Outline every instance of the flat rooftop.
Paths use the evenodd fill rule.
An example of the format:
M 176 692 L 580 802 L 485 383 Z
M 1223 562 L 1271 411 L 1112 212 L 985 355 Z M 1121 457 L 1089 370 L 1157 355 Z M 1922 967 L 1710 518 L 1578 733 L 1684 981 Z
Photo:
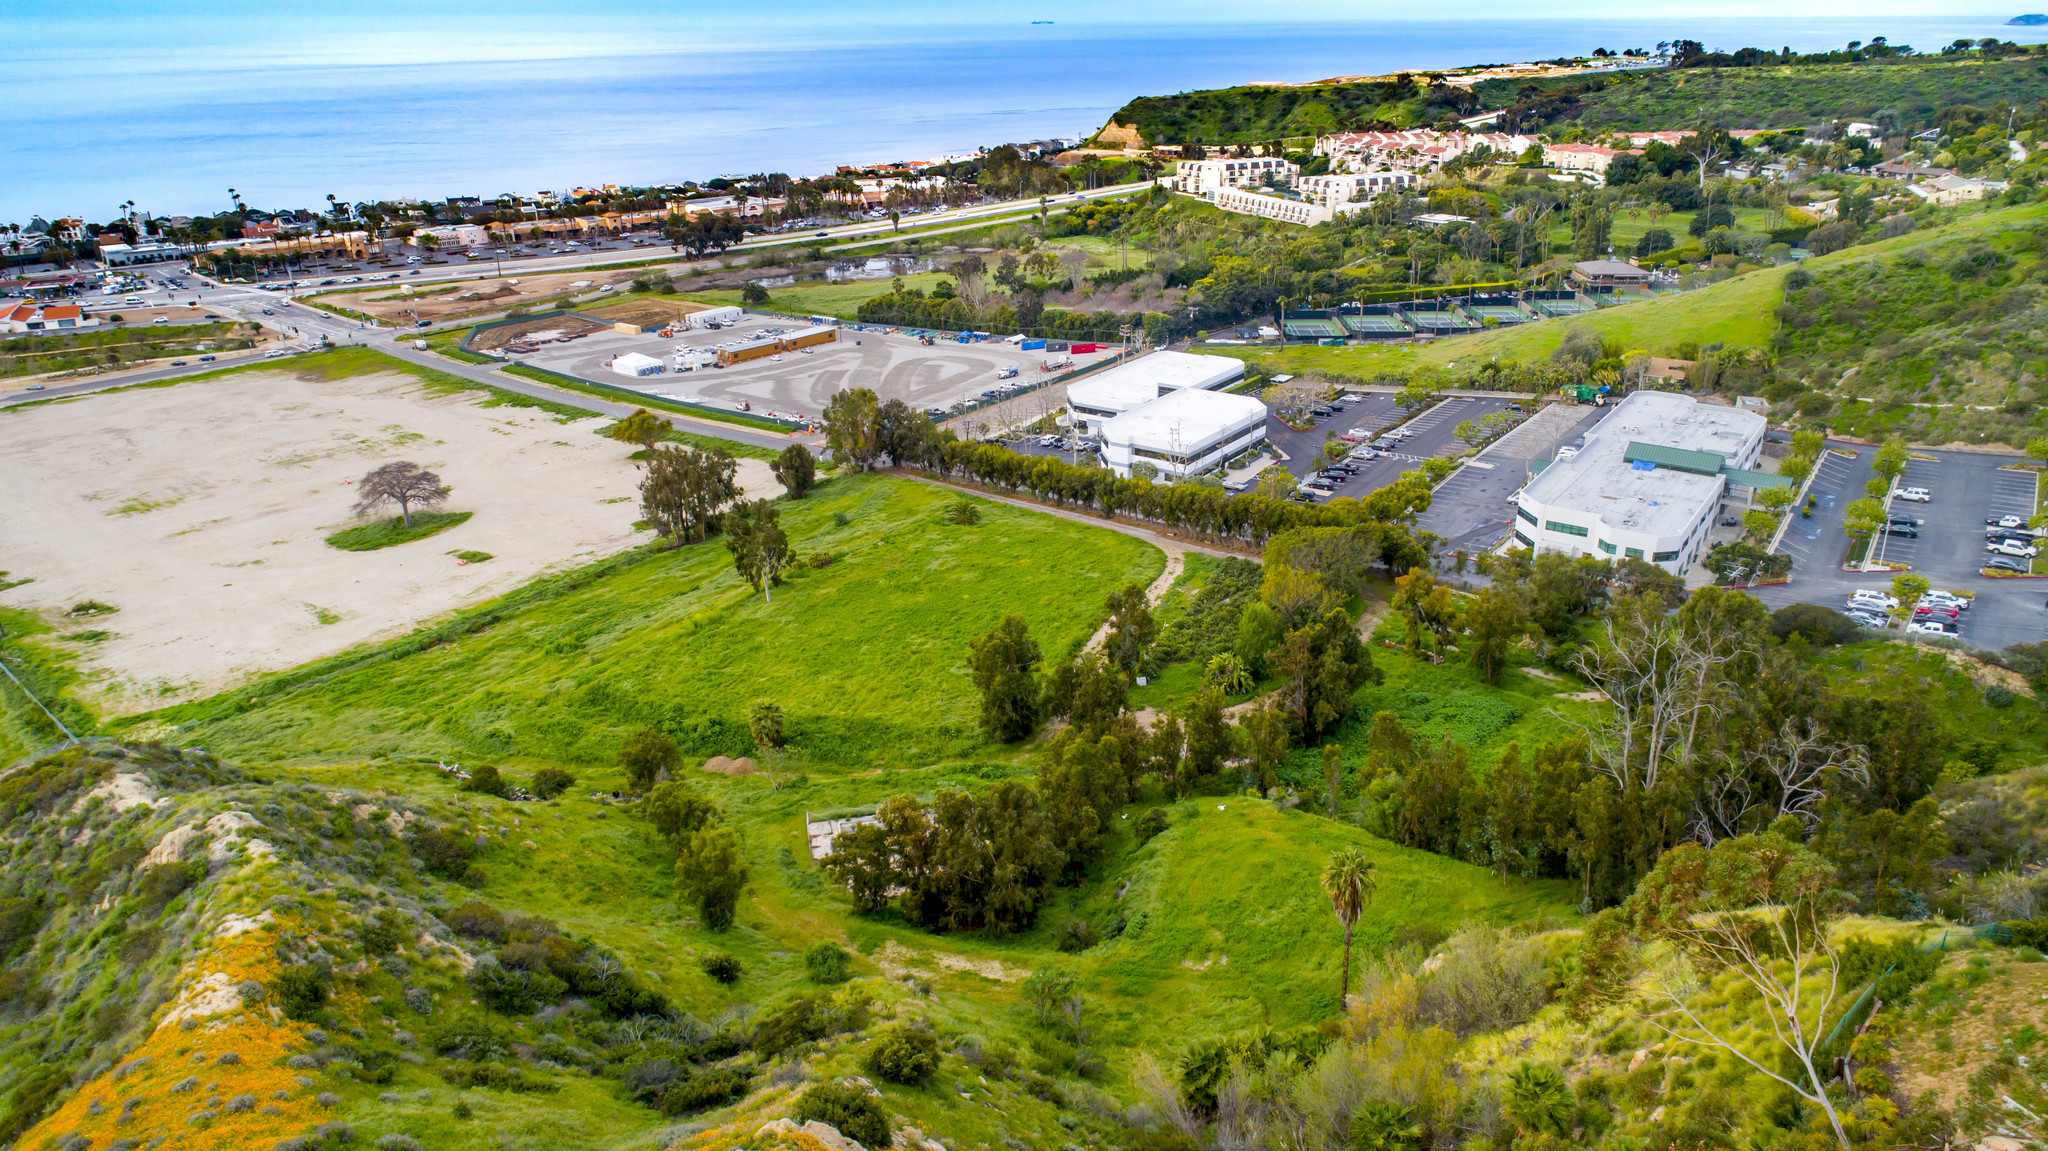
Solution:
M 1124 411 L 1171 391 L 1187 389 L 1207 390 L 1217 388 L 1243 377 L 1244 362 L 1234 358 L 1167 351 L 1157 351 L 1073 382 L 1068 388 L 1069 402 L 1101 410 Z
M 1179 389 L 1105 422 L 1101 434 L 1104 442 L 1171 451 L 1192 457 L 1250 425 L 1262 424 L 1267 414 L 1266 404 L 1254 397 L 1196 389 Z
M 1526 485 L 1524 495 L 1550 512 L 1582 511 L 1612 526 L 1659 537 L 1680 536 L 1694 525 L 1703 508 L 1720 499 L 1727 482 L 1723 475 L 1704 475 L 1662 466 L 1643 471 L 1626 458 L 1631 443 L 1657 445 L 1683 451 L 1706 452 L 1732 460 L 1750 439 L 1761 434 L 1767 422 L 1760 416 L 1737 408 L 1701 405 L 1683 396 L 1640 391 L 1628 397 L 1588 433 L 1588 443 L 1575 457 L 1554 461 Z

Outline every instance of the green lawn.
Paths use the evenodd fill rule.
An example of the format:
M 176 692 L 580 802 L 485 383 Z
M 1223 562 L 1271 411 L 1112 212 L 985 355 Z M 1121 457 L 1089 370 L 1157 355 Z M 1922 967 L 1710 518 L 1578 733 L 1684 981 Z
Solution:
M 893 290 L 892 279 L 876 279 L 834 283 L 823 281 L 802 281 L 793 285 L 770 289 L 770 301 L 762 308 L 783 313 L 828 315 L 844 319 L 854 319 L 860 303 Z M 737 289 L 683 293 L 681 298 L 708 304 L 738 306 L 741 293 Z M 951 281 L 952 277 L 943 273 L 927 272 L 901 277 L 904 287 L 928 292 L 941 281 Z
M 515 608 L 485 605 L 442 627 L 447 643 L 410 637 L 160 714 L 226 755 L 301 762 L 404 754 L 584 765 L 611 761 L 622 736 L 649 723 L 670 726 L 697 755 L 747 750 L 746 710 L 755 699 L 776 699 L 788 713 L 790 738 L 814 768 L 925 763 L 982 749 L 975 698 L 964 664 L 967 641 L 1011 610 L 1024 614 L 1045 651 L 1056 657 L 1089 631 L 1110 590 L 1156 576 L 1164 557 L 1141 540 L 989 502 L 977 527 L 944 524 L 941 510 L 956 494 L 909 480 L 859 477 L 827 481 L 805 501 L 783 504 L 784 524 L 800 556 L 837 556 L 829 568 L 799 567 L 770 604 L 739 580 L 726 549 L 716 540 L 645 558 L 610 561 L 609 573 Z
M 404 517 L 395 517 L 346 529 L 327 537 L 328 546 L 347 551 L 370 551 L 398 545 L 429 537 L 467 521 L 473 512 L 423 512 L 412 514 L 409 524 Z

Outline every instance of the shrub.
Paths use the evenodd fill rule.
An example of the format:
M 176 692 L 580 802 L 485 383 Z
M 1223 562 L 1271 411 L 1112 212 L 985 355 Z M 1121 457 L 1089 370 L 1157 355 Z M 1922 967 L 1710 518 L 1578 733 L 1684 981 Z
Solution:
M 1769 624 L 1772 634 L 1781 640 L 1797 633 L 1816 646 L 1852 642 L 1861 631 L 1856 624 L 1841 613 L 1829 607 L 1810 603 L 1793 603 L 1772 613 Z
M 551 1080 L 529 1074 L 516 1068 L 492 1063 L 450 1065 L 442 1069 L 441 1076 L 450 1085 L 460 1088 L 483 1088 L 530 1094 L 555 1092 L 559 1086 Z
M 469 974 L 471 984 L 485 1005 L 508 1014 L 527 1014 L 541 1006 L 556 1002 L 567 992 L 567 984 L 545 969 L 535 971 L 508 966 L 488 955 L 478 960 Z
M 980 512 L 979 508 L 973 500 L 963 498 L 954 501 L 947 507 L 946 518 L 949 523 L 957 525 L 970 526 L 978 523 Z
M 938 1039 L 929 1026 L 918 1024 L 898 1028 L 875 1043 L 866 1054 L 862 1065 L 868 1073 L 889 1082 L 909 1086 L 922 1085 L 930 1080 L 937 1070 L 940 1060 Z
M 462 790 L 490 795 L 501 798 L 507 797 L 509 790 L 509 786 L 498 769 L 492 765 L 484 765 L 475 769 L 462 785 Z
M 150 867 L 138 885 L 138 894 L 144 905 L 152 912 L 163 907 L 205 876 L 207 865 L 202 861 L 190 863 L 171 863 Z
M 755 1032 L 753 1046 L 764 1057 L 777 1056 L 791 1049 L 822 1038 L 828 1033 L 828 1021 L 816 1001 L 809 998 L 801 998 L 791 1003 L 780 1012 L 759 1024 Z
M 359 932 L 364 952 L 374 956 L 381 956 L 393 954 L 409 935 L 410 924 L 406 917 L 389 907 L 379 910 L 371 920 L 363 925 Z
M 846 982 L 851 976 L 851 956 L 844 948 L 832 941 L 827 940 L 817 943 L 805 953 L 805 966 L 808 976 L 815 982 L 828 985 Z
M 545 767 L 535 771 L 530 784 L 530 789 L 533 795 L 542 800 L 553 799 L 575 785 L 577 779 L 570 773 L 557 767 Z
M 746 1070 L 738 1068 L 720 1068 L 696 1075 L 672 1085 L 662 1092 L 656 1103 L 657 1109 L 667 1116 L 676 1116 L 731 1102 L 745 1095 L 751 1078 Z
M 2011 707 L 2015 701 L 2015 693 L 2004 686 L 1994 684 L 1985 689 L 1983 697 L 1986 706 L 1999 709 Z
M 410 837 L 408 845 L 415 856 L 429 873 L 448 879 L 463 879 L 470 872 L 476 849 L 473 840 L 452 828 L 421 828 Z
M 309 1023 L 316 1017 L 327 1000 L 331 979 L 330 973 L 324 968 L 309 964 L 297 964 L 282 967 L 272 981 L 271 988 L 287 1018 Z
M 699 957 L 699 967 L 710 977 L 721 984 L 730 985 L 737 982 L 742 976 L 744 971 L 743 964 L 736 958 L 728 954 L 720 953 L 710 953 Z
M 1521 1023 L 1533 1015 L 1550 997 L 1550 976 L 1539 941 L 1514 937 L 1499 929 L 1483 925 L 1464 929 L 1446 941 L 1442 966 L 1420 984 L 1418 1008 L 1421 1019 L 1460 1034 L 1498 1030 Z
M 1170 819 L 1164 808 L 1154 807 L 1141 814 L 1133 824 L 1133 830 L 1140 844 L 1146 843 L 1152 838 L 1166 830 L 1170 825 Z
M 1085 919 L 1073 918 L 1063 922 L 1056 935 L 1056 946 L 1061 952 L 1070 954 L 1082 952 L 1094 946 L 1099 940 L 1099 935 L 1093 925 Z
M 379 1137 L 373 1145 L 381 1151 L 424 1151 L 423 1145 L 416 1139 L 407 1135 L 396 1133 L 391 1133 Z
M 892 1141 L 887 1116 L 878 1099 L 870 1096 L 858 1086 L 847 1084 L 820 1084 L 809 1089 L 799 1098 L 791 1117 L 800 1122 L 818 1121 L 832 1125 L 844 1135 L 870 1148 L 887 1147 Z
M 509 936 L 509 925 L 503 914 L 482 901 L 471 900 L 439 915 L 441 919 L 459 935 L 488 940 L 495 943 L 503 943 Z

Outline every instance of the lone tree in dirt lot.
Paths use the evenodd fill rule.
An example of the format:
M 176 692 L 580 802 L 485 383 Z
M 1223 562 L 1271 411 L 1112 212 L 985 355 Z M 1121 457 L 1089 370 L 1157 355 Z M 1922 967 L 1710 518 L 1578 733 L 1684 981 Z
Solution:
M 1343 966 L 1340 984 L 1340 1008 L 1347 1000 L 1351 949 L 1355 924 L 1368 906 L 1377 886 L 1376 866 L 1358 847 L 1342 849 L 1330 857 L 1321 876 L 1323 890 L 1330 899 L 1333 912 L 1345 931 Z
M 643 520 L 677 544 L 704 539 L 718 523 L 718 513 L 742 494 L 736 482 L 736 460 L 721 450 L 702 451 L 663 445 L 649 453 L 647 474 L 640 484 Z
M 358 517 L 371 515 L 387 504 L 397 503 L 406 526 L 411 526 L 410 512 L 415 505 L 425 509 L 440 507 L 445 501 L 450 489 L 444 486 L 437 474 L 408 461 L 399 461 L 384 465 L 365 475 L 358 485 L 359 499 L 353 510 Z
M 770 466 L 775 478 L 785 487 L 788 497 L 793 500 L 802 500 L 816 483 L 816 460 L 804 444 L 789 444 Z
M 635 410 L 608 430 L 607 434 L 620 442 L 635 443 L 651 452 L 655 444 L 674 428 L 671 421 L 657 417 L 642 407 Z

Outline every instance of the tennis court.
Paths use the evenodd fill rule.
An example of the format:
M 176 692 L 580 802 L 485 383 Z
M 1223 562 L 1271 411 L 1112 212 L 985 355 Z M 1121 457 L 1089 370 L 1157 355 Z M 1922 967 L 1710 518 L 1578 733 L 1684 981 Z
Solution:
M 1457 312 L 1449 311 L 1409 311 L 1406 316 L 1416 328 L 1437 331 L 1473 329 L 1479 327 L 1479 323 Z
M 1408 328 L 1397 318 L 1385 315 L 1343 315 L 1341 319 L 1343 326 L 1356 334 L 1385 334 L 1406 332 Z
M 1478 314 L 1482 319 L 1492 318 L 1502 325 L 1516 324 L 1529 321 L 1531 317 L 1526 313 L 1515 307 L 1502 305 L 1473 305 L 1470 310 Z
M 1573 300 L 1531 300 L 1531 305 L 1547 316 L 1559 317 L 1583 314 L 1589 310 L 1585 305 Z
M 1284 321 L 1284 331 L 1286 335 L 1298 338 L 1341 338 L 1346 334 L 1343 326 L 1335 321 L 1328 319 L 1289 319 Z

